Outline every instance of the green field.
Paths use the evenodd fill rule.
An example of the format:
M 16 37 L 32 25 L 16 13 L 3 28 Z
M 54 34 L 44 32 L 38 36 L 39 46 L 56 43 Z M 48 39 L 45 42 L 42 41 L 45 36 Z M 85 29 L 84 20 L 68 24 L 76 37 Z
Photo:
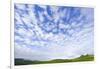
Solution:
M 87 61 L 93 61 L 94 60 L 94 56 L 92 55 L 84 55 L 86 56 L 83 55 L 79 57 L 74 59 L 58 59 L 47 61 L 33 61 L 21 59 L 15 59 L 15 65 L 23 65 L 36 64 L 42 64 L 55 63 L 61 63 L 74 62 Z

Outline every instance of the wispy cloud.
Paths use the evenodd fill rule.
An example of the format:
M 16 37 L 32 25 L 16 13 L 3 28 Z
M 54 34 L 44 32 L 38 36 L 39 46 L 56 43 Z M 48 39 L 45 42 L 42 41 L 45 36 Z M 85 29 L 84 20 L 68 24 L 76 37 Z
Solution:
M 56 6 L 41 5 L 37 5 L 19 4 L 15 4 L 15 9 L 14 7 L 15 13 L 15 18 L 14 16 L 15 22 L 15 58 L 20 58 L 32 60 L 43 60 L 60 59 L 69 59 L 78 57 L 81 55 L 90 54 L 94 54 L 93 49 L 93 37 L 94 29 L 93 31 L 94 23 L 94 12 L 93 8 L 77 7 Z

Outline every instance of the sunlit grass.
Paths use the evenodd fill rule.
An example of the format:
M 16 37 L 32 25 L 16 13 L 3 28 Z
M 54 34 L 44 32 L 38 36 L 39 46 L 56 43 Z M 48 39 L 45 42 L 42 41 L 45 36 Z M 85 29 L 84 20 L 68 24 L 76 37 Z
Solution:
M 94 60 L 94 56 L 92 55 L 84 55 L 86 56 L 83 55 L 79 57 L 74 59 L 58 59 L 47 61 L 32 61 L 21 59 L 15 59 L 15 65 L 23 65 L 36 64 L 41 64 L 54 63 L 64 63 L 71 62 L 75 62 L 88 61 L 93 61 Z

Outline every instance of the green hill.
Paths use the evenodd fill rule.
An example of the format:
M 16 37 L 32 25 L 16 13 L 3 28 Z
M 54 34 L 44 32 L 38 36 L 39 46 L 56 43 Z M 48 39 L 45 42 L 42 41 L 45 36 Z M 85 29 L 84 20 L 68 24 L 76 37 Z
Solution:
M 70 62 L 74 62 L 87 61 L 93 61 L 94 60 L 94 56 L 92 55 L 83 55 L 77 58 L 71 59 L 56 59 L 48 61 L 33 61 L 21 59 L 15 59 L 15 65 L 23 65 L 36 64 L 41 64 L 54 63 L 63 63 L 67 62 L 65 63 Z

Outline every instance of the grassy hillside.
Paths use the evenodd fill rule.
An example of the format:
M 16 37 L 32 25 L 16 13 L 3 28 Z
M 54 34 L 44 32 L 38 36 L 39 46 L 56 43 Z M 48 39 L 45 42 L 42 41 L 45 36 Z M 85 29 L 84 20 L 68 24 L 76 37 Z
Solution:
M 83 56 L 83 55 L 79 57 L 74 59 L 58 59 L 47 61 L 33 61 L 21 59 L 15 59 L 15 65 L 23 65 L 36 64 L 41 64 L 54 63 L 63 63 L 67 62 L 65 63 L 70 62 L 74 62 L 87 61 L 93 61 L 94 60 L 94 56 L 92 55 L 87 55 Z

